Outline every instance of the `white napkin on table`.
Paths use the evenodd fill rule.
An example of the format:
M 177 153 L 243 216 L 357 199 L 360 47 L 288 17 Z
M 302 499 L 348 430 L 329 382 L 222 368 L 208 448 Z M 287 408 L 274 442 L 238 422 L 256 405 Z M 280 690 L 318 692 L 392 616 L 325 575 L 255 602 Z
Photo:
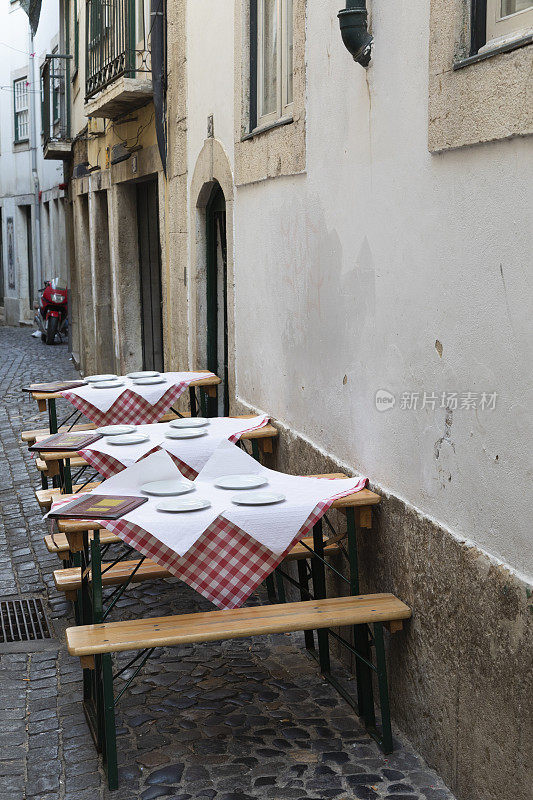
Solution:
M 155 447 L 158 446 L 175 456 L 199 473 L 221 441 L 228 440 L 232 436 L 248 430 L 266 425 L 269 419 L 268 415 L 260 415 L 249 419 L 227 418 L 210 418 L 208 426 L 198 428 L 192 428 L 188 430 L 206 431 L 205 435 L 189 439 L 176 439 L 166 438 L 167 432 L 178 430 L 167 423 L 144 424 L 136 426 L 136 433 L 143 433 L 150 437 L 148 441 L 135 445 L 114 445 L 110 442 L 113 437 L 105 436 L 85 449 L 105 454 L 117 460 L 126 467 L 131 466 Z
M 195 480 L 198 491 L 204 497 L 218 499 L 221 492 L 227 499 L 223 516 L 275 553 L 282 553 L 290 544 L 311 513 L 320 502 L 344 493 L 355 492 L 366 484 L 367 479 L 360 477 L 332 480 L 320 478 L 293 476 L 267 469 L 241 449 L 234 447 L 228 441 L 222 442 Z M 224 475 L 245 473 L 260 474 L 268 479 L 268 484 L 257 491 L 267 490 L 284 494 L 286 498 L 283 502 L 260 506 L 246 506 L 234 504 L 231 499 L 236 493 L 243 494 L 246 490 L 240 491 L 219 489 L 212 484 L 215 479 Z
M 132 379 L 121 377 L 124 385 L 116 388 L 100 389 L 94 388 L 93 384 L 68 390 L 97 408 L 103 413 L 107 412 L 124 391 L 128 389 L 140 396 L 152 405 L 156 404 L 167 391 L 175 385 L 186 381 L 190 383 L 208 377 L 213 377 L 213 373 L 185 372 L 168 372 L 160 374 L 166 382 L 150 385 L 139 385 L 134 383 Z

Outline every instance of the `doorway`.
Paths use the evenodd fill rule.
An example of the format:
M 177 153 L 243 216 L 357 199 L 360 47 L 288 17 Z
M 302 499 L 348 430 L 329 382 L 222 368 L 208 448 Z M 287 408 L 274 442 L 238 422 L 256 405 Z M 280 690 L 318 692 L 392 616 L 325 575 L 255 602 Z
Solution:
M 138 240 L 140 274 L 143 369 L 163 372 L 164 368 L 162 310 L 161 256 L 159 228 L 158 189 L 157 179 L 136 184 Z
M 223 379 L 218 394 L 218 416 L 225 416 L 229 414 L 228 347 L 227 263 L 226 212 L 226 204 L 224 194 L 219 184 L 215 182 L 206 206 L 206 322 L 207 368 Z
M 23 213 L 25 221 L 26 237 L 27 263 L 28 277 L 28 297 L 30 310 L 33 310 L 34 298 L 35 293 L 34 284 L 33 252 L 32 239 L 32 210 L 30 205 L 25 205 L 20 207 Z

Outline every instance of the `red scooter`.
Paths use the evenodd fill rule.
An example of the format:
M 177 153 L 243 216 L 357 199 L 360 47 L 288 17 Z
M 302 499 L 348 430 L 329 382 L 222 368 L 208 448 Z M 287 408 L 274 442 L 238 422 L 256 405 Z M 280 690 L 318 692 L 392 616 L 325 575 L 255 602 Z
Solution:
M 66 333 L 68 324 L 67 309 L 67 288 L 61 285 L 60 279 L 54 277 L 53 281 L 44 281 L 44 287 L 40 292 L 40 299 L 34 319 L 34 323 L 41 332 L 41 341 L 49 345 L 53 345 L 57 334 Z

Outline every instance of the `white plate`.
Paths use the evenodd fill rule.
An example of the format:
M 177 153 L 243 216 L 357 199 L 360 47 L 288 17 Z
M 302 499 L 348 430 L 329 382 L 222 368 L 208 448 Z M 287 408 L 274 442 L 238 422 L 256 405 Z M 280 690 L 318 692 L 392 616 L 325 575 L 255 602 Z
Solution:
M 156 481 L 147 483 L 140 487 L 142 492 L 149 495 L 160 496 L 175 496 L 184 494 L 193 491 L 195 488 L 194 484 L 190 481 L 176 479 L 172 480 L 168 480 Z
M 160 373 L 156 371 L 140 371 L 138 372 L 133 372 L 126 375 L 127 378 L 134 379 L 153 377 L 159 377 Z
M 104 436 L 110 436 L 123 435 L 135 432 L 136 430 L 136 426 L 130 425 L 109 425 L 97 429 L 96 432 Z
M 278 503 L 286 499 L 285 495 L 278 493 L 267 491 L 254 491 L 236 495 L 231 498 L 232 502 L 241 505 L 265 505 Z
M 255 489 L 265 485 L 268 481 L 264 476 L 252 474 L 241 474 L 239 475 L 228 475 L 219 477 L 214 483 L 214 486 L 225 489 Z
M 193 428 L 204 427 L 210 424 L 210 420 L 206 418 L 200 417 L 192 417 L 190 418 L 182 418 L 173 420 L 169 423 L 171 427 L 179 429 L 186 429 Z
M 125 435 L 113 437 L 109 440 L 109 444 L 120 446 L 125 445 L 131 445 L 138 444 L 149 441 L 150 437 L 148 435 L 140 433 L 134 433 Z
M 96 383 L 104 381 L 110 381 L 117 380 L 119 376 L 112 374 L 104 374 L 102 375 L 95 375 L 87 376 L 83 379 L 89 383 Z
M 206 435 L 207 431 L 203 429 L 175 429 L 173 430 L 168 430 L 164 437 L 171 439 L 186 439 L 197 438 Z
M 91 384 L 93 388 L 107 389 L 108 388 L 115 388 L 124 386 L 124 380 L 114 379 L 116 380 L 108 380 L 95 383 Z
M 137 379 L 133 380 L 134 385 L 150 385 L 166 383 L 167 381 L 166 379 L 160 376 L 155 376 L 151 377 L 144 377 Z
M 199 497 L 183 497 L 164 500 L 156 506 L 157 510 L 168 512 L 187 512 L 206 509 L 212 506 L 210 502 Z

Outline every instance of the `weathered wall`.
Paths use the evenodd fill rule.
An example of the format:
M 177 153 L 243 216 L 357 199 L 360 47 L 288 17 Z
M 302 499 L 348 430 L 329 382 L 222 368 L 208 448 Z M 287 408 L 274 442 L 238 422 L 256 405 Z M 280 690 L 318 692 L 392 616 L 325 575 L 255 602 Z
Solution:
M 295 66 L 305 78 L 305 148 L 297 151 L 299 169 L 260 171 L 265 156 L 282 145 L 278 131 L 259 135 L 245 151 L 249 186 L 239 179 L 241 72 L 239 41 L 247 27 L 232 15 L 246 4 L 225 0 L 216 5 L 194 1 L 187 8 L 187 118 L 179 115 L 181 151 L 186 148 L 189 191 L 188 270 L 188 283 L 190 354 L 194 355 L 200 338 L 194 324 L 201 240 L 195 206 L 199 189 L 194 177 L 205 144 L 207 115 L 213 114 L 217 147 L 227 154 L 235 180 L 233 230 L 236 399 L 234 410 L 264 409 L 281 423 L 282 434 L 274 464 L 280 469 L 298 473 L 345 469 L 365 473 L 384 498 L 361 550 L 365 590 L 392 591 L 413 606 L 413 622 L 390 645 L 393 708 L 396 721 L 463 800 L 526 800 L 531 783 L 531 735 L 524 709 L 530 687 L 531 609 L 527 576 L 533 574 L 531 431 L 532 291 L 530 271 L 531 139 L 518 138 L 432 155 L 428 152 L 429 4 L 419 0 L 369 4 L 376 47 L 368 72 L 356 65 L 342 45 L 336 17 L 339 2 L 308 3 L 305 30 L 302 15 L 295 42 L 305 42 L 305 54 Z M 395 407 L 378 411 L 375 394 L 381 389 L 394 394 Z M 284 128 L 287 152 L 278 154 L 280 163 L 292 164 L 294 137 Z M 450 412 L 441 406 L 441 393 L 458 392 L 458 407 Z M 497 394 L 495 410 L 480 409 L 482 392 Z M 402 408 L 401 393 L 418 393 L 417 408 Z M 477 409 L 461 408 L 461 393 L 474 392 Z M 227 85 L 230 71 L 237 75 L 233 89 Z

